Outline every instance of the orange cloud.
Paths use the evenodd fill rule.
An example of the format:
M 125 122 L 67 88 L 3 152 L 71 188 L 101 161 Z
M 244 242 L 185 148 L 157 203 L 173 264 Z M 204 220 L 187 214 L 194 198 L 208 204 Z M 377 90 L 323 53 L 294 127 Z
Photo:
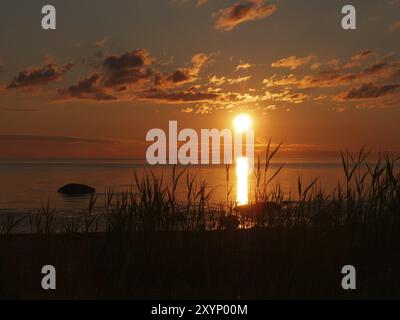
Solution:
M 55 82 L 61 79 L 63 75 L 67 72 L 72 68 L 73 64 L 71 63 L 64 65 L 59 65 L 52 63 L 39 67 L 31 67 L 21 71 L 13 80 L 8 87 L 10 89 L 17 89 L 30 87 L 34 87 L 42 85 L 46 85 L 50 83 Z
M 192 113 L 204 115 L 205 114 L 209 114 L 216 109 L 219 107 L 216 108 L 213 106 L 212 105 L 203 103 L 203 104 L 196 105 L 194 108 L 189 107 L 181 109 L 181 112 L 184 113 Z
M 278 77 L 275 73 L 272 77 L 264 79 L 263 82 L 263 84 L 267 87 L 281 86 L 285 86 L 298 85 L 299 83 L 299 81 L 294 74 L 290 74 L 286 76 L 279 78 Z
M 376 52 L 373 50 L 364 50 L 354 55 L 351 59 L 344 67 L 347 68 L 357 67 L 360 66 L 363 61 L 371 57 L 376 56 Z
M 295 70 L 300 67 L 309 64 L 314 58 L 315 60 L 315 56 L 311 55 L 308 56 L 303 58 L 301 58 L 294 56 L 287 57 L 272 63 L 271 66 L 275 68 L 288 68 L 292 70 Z
M 229 84 L 234 85 L 232 84 L 237 84 L 246 82 L 251 79 L 251 76 L 246 76 L 234 78 L 220 77 L 218 77 L 214 75 L 209 80 L 210 84 L 218 85 L 222 85 L 226 83 Z
M 153 74 L 151 70 L 146 66 L 153 65 L 154 60 L 146 49 L 138 49 L 124 54 L 120 56 L 108 56 L 103 63 L 103 67 L 105 68 L 105 74 L 104 85 L 107 87 L 112 87 L 135 84 L 142 81 L 146 81 L 150 80 Z
M 396 61 L 394 62 L 382 60 L 384 61 L 378 61 L 360 70 L 353 72 L 348 72 L 338 66 L 321 70 L 313 74 L 309 74 L 298 78 L 293 74 L 279 77 L 275 74 L 269 78 L 264 79 L 263 84 L 268 87 L 281 86 L 293 86 L 304 89 L 313 88 L 323 88 L 336 87 L 350 84 L 377 81 L 381 81 L 387 79 L 393 79 L 400 76 L 400 62 Z
M 68 99 L 72 98 L 73 99 L 85 99 L 99 101 L 105 101 L 116 100 L 116 97 L 109 93 L 107 93 L 105 88 L 102 88 L 100 81 L 101 81 L 101 74 L 95 74 L 90 76 L 79 81 L 78 84 L 69 87 L 65 89 L 60 89 L 58 92 L 63 98 Z
M 245 22 L 265 18 L 270 16 L 277 10 L 277 6 L 274 4 L 269 5 L 265 5 L 263 0 L 250 0 L 246 1 L 242 1 L 238 2 L 227 8 L 221 10 L 217 13 L 218 19 L 214 28 L 222 30 L 229 31 L 233 29 L 239 25 Z
M 155 84 L 157 87 L 166 89 L 177 85 L 181 85 L 193 82 L 198 80 L 200 72 L 205 63 L 209 60 L 209 56 L 204 53 L 198 53 L 191 58 L 192 66 L 190 67 L 185 67 L 177 69 L 174 73 L 167 73 L 155 72 Z
M 297 104 L 303 103 L 305 101 L 309 99 L 309 95 L 305 94 L 306 93 L 296 92 L 294 93 L 287 89 L 284 90 L 284 91 L 277 93 L 266 92 L 265 97 L 266 98 L 273 101 Z
M 180 91 L 174 92 L 155 91 L 146 92 L 141 95 L 141 99 L 151 100 L 155 102 L 174 103 L 187 103 L 200 102 L 215 101 L 219 96 L 219 94 L 210 92 L 206 92 L 193 90 Z
M 177 100 L 175 101 L 204 100 L 199 95 L 189 94 L 170 94 L 165 90 L 176 88 L 185 84 L 198 80 L 201 69 L 208 60 L 209 56 L 203 53 L 196 54 L 191 59 L 191 66 L 180 68 L 173 72 L 162 72 L 158 70 L 159 65 L 146 49 L 138 49 L 136 50 L 127 52 L 121 55 L 112 55 L 105 58 L 101 65 L 101 70 L 94 71 L 92 74 L 80 80 L 76 85 L 72 85 L 67 88 L 61 89 L 58 92 L 62 99 L 66 100 L 71 99 L 85 99 L 97 101 L 108 101 L 115 100 L 117 101 L 137 99 L 159 99 L 165 101 Z
M 237 66 L 235 70 L 235 71 L 246 70 L 252 67 L 252 64 L 248 63 L 242 63 L 238 65 Z
M 380 85 L 376 85 L 372 83 L 367 83 L 358 88 L 353 88 L 348 91 L 341 94 L 338 97 L 339 100 L 361 100 L 374 99 L 382 97 L 392 93 L 400 88 L 399 84 Z

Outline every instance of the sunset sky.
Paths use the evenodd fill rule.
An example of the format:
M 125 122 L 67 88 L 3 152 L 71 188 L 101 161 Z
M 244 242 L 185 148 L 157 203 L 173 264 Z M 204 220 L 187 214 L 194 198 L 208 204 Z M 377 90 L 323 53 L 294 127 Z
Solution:
M 67 1 L 1 0 L 0 8 L 0 158 L 144 158 L 146 132 L 153 128 L 167 128 L 169 120 L 177 120 L 180 128 L 228 128 L 235 114 L 245 111 L 253 116 L 258 147 L 262 147 L 271 136 L 275 143 L 284 141 L 283 153 L 290 157 L 311 157 L 330 156 L 345 148 L 356 149 L 365 144 L 376 149 L 400 151 L 400 0 L 329 1 L 313 0 L 248 1 L 210 0 L 165 0 Z M 357 8 L 357 31 L 344 31 L 341 26 L 341 6 L 350 3 Z M 41 6 L 52 3 L 57 9 L 57 31 L 41 30 Z

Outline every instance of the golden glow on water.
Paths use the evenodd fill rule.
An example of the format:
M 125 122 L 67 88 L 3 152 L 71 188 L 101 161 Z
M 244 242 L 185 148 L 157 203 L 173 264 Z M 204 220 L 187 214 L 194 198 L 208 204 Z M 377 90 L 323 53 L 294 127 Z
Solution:
M 245 157 L 241 157 L 236 159 L 236 165 L 237 187 L 237 195 L 236 199 L 237 205 L 245 205 L 249 203 L 249 159 Z
M 236 168 L 237 184 L 236 199 L 237 205 L 245 205 L 249 203 L 249 185 L 250 165 L 249 158 L 245 157 L 236 157 Z M 233 121 L 233 126 L 236 134 L 243 135 L 251 129 L 253 124 L 252 119 L 249 115 L 244 113 L 236 116 Z

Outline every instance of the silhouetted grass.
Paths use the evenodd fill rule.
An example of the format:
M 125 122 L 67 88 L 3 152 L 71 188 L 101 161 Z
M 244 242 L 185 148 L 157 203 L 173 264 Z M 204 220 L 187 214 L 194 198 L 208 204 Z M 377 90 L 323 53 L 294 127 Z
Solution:
M 327 193 L 321 186 L 318 178 L 306 185 L 301 174 L 298 178 L 297 194 L 285 194 L 277 181 L 278 176 L 284 165 L 271 173 L 271 163 L 280 146 L 273 149 L 269 144 L 263 162 L 259 157 L 253 173 L 255 184 L 252 188 L 249 206 L 259 204 L 275 204 L 280 207 L 279 212 L 264 210 L 265 219 L 258 219 L 255 214 L 251 219 L 248 214 L 245 220 L 235 208 L 235 202 L 232 198 L 232 185 L 230 177 L 230 166 L 226 166 L 226 203 L 216 204 L 212 202 L 213 190 L 209 188 L 207 182 L 199 180 L 197 175 L 186 169 L 179 170 L 175 165 L 172 169 L 172 179 L 166 182 L 163 175 L 157 176 L 151 171 L 141 176 L 134 174 L 134 183 L 130 190 L 117 195 L 110 189 L 106 190 L 103 214 L 93 214 L 97 199 L 94 194 L 90 199 L 86 215 L 61 219 L 48 202 L 35 212 L 27 214 L 32 234 L 45 234 L 57 232 L 75 233 L 82 232 L 86 233 L 99 231 L 101 224 L 106 232 L 116 234 L 140 231 L 197 231 L 230 229 L 237 224 L 237 228 L 260 227 L 290 227 L 306 225 L 331 225 L 340 226 L 352 224 L 374 224 L 379 222 L 392 223 L 398 221 L 400 206 L 400 188 L 399 175 L 396 165 L 399 159 L 393 159 L 388 153 L 382 156 L 372 165 L 364 148 L 355 156 L 349 153 L 341 153 L 344 178 L 333 191 Z M 13 214 L 3 212 L 0 216 L 0 230 L 2 234 L 13 234 L 25 217 L 17 219 Z M 178 201 L 177 191 L 178 185 L 185 185 L 184 200 Z
M 101 298 L 355 298 L 400 298 L 400 275 L 396 272 L 400 267 L 400 218 L 400 178 L 396 159 L 385 153 L 372 164 L 364 147 L 356 156 L 346 152 L 341 154 L 344 176 L 333 191 L 326 192 L 317 178 L 307 185 L 300 174 L 296 193 L 285 194 L 277 181 L 283 166 L 271 172 L 271 161 L 279 149 L 269 146 L 264 160 L 259 158 L 254 169 L 255 184 L 251 192 L 251 202 L 247 207 L 237 208 L 233 199 L 230 166 L 226 166 L 226 202 L 218 204 L 211 203 L 213 191 L 190 170 L 173 167 L 171 180 L 166 181 L 163 175 L 157 176 L 151 172 L 142 175 L 134 174 L 134 182 L 129 191 L 117 195 L 111 189 L 107 190 L 102 214 L 94 213 L 97 197 L 93 196 L 84 215 L 74 218 L 59 218 L 48 202 L 37 211 L 28 215 L 32 235 L 15 235 L 18 225 L 25 219 L 9 213 L 0 214 L 0 230 L 3 235 L 0 248 L 0 255 L 8 255 L 8 261 L 0 267 L 0 286 L 7 288 L 17 297 L 49 297 L 34 286 L 35 273 L 41 264 L 56 263 L 61 278 L 56 297 L 67 298 L 92 297 Z M 346 264 L 356 265 L 359 285 L 357 292 L 345 292 L 340 288 L 341 267 Z M 178 201 L 177 185 L 185 185 L 184 201 Z

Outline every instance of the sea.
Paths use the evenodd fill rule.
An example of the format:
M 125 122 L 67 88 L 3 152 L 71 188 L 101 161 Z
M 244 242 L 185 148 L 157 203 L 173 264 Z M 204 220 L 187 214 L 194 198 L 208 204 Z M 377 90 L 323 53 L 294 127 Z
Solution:
M 66 197 L 58 193 L 59 188 L 70 183 L 80 183 L 95 187 L 97 196 L 96 209 L 104 206 L 107 190 L 112 190 L 116 196 L 125 191 L 135 190 L 135 173 L 139 178 L 152 172 L 156 176 L 163 177 L 164 185 L 171 183 L 173 169 L 172 166 L 149 166 L 145 161 L 136 159 L 88 160 L 72 159 L 48 159 L 44 160 L 18 159 L 0 160 L 0 210 L 10 209 L 19 212 L 38 209 L 48 204 L 58 212 L 72 214 L 86 211 L 89 205 L 90 196 L 80 197 Z M 285 161 L 285 165 L 270 185 L 271 190 L 279 183 L 281 189 L 287 197 L 295 198 L 298 191 L 298 180 L 301 175 L 304 187 L 311 182 L 318 177 L 318 182 L 327 193 L 332 192 L 340 181 L 345 179 L 341 162 L 322 160 L 292 159 L 289 161 Z M 179 182 L 176 192 L 180 201 L 184 201 L 187 192 L 186 179 L 187 171 L 192 176 L 196 176 L 198 183 L 205 182 L 209 191 L 212 191 L 211 203 L 219 204 L 227 200 L 227 188 L 231 190 L 231 200 L 235 198 L 237 189 L 236 174 L 234 166 L 229 171 L 229 186 L 227 186 L 226 166 L 220 165 L 208 165 L 206 166 L 177 166 L 176 173 L 186 170 Z M 271 164 L 269 170 L 269 177 L 284 163 L 278 161 Z M 250 196 L 255 184 L 254 174 L 250 174 L 248 183 Z

